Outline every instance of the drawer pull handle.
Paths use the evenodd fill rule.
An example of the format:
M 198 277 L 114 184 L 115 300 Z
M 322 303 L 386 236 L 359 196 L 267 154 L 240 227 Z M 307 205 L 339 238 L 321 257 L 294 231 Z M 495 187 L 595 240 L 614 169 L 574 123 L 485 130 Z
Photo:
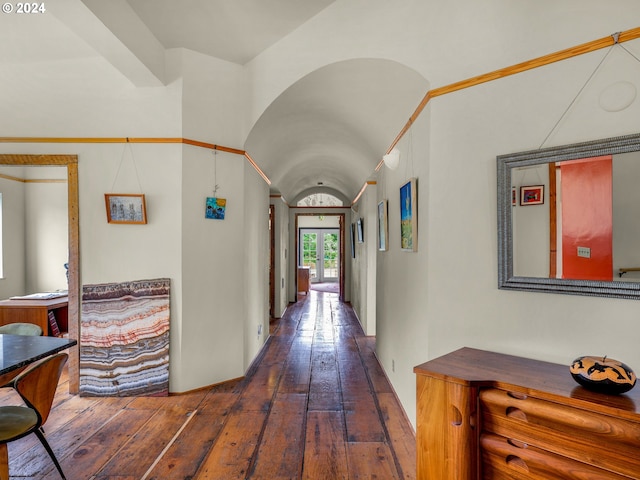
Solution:
M 513 469 L 518 470 L 525 472 L 529 472 L 528 466 L 524 460 L 514 455 L 508 455 L 506 459 L 506 464 Z
M 506 412 L 507 417 L 523 421 L 528 421 L 526 414 L 521 410 L 519 408 L 513 407 L 507 407 Z
M 527 395 L 522 393 L 514 392 L 507 392 L 507 395 L 515 399 L 521 400 L 525 400 L 527 399 Z
M 517 440 L 509 438 L 507 441 L 509 444 L 517 448 L 524 449 L 528 447 L 527 443 Z
M 461 413 L 459 409 L 454 406 L 451 406 L 451 414 L 452 422 L 451 420 L 452 425 L 457 426 L 461 426 L 463 421 L 463 418 Z

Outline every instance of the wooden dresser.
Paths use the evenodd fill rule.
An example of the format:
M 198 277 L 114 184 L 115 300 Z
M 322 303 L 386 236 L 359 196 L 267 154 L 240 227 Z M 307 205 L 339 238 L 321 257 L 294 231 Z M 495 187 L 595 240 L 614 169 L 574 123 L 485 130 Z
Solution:
M 468 348 L 463 348 L 413 368 L 417 378 L 417 479 L 422 480 L 457 480 L 480 479 L 517 480 L 542 479 L 609 480 L 640 479 L 640 385 L 622 395 L 607 395 L 591 392 L 580 386 L 571 378 L 568 365 L 561 365 Z
M 304 292 L 307 294 L 309 293 L 310 283 L 310 267 L 304 266 L 299 266 L 297 273 L 297 292 Z

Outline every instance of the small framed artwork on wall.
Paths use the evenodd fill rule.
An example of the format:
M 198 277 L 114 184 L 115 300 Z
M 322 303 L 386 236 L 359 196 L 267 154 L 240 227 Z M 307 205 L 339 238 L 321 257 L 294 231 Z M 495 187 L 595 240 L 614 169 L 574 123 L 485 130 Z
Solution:
M 388 251 L 388 200 L 384 200 L 378 203 L 378 251 Z
M 222 198 L 208 197 L 207 196 L 206 201 L 205 218 L 209 219 L 224 220 L 225 216 L 226 208 L 226 199 Z
M 358 243 L 364 243 L 364 235 L 363 224 L 363 220 L 362 218 L 358 218 L 356 223 L 357 227 L 357 239 Z
M 356 234 L 355 235 L 356 227 L 355 223 L 351 224 L 350 232 L 351 248 L 351 252 L 352 258 L 356 258 L 356 249 L 355 244 L 356 238 L 355 240 Z
M 400 202 L 401 224 L 401 250 L 417 252 L 418 213 L 417 208 L 417 178 L 412 178 L 400 188 Z
M 535 185 L 533 186 L 524 186 L 520 187 L 520 205 L 523 206 L 544 204 L 544 185 Z
M 145 194 L 105 194 L 105 200 L 108 223 L 117 224 L 147 224 L 147 218 L 145 198 Z

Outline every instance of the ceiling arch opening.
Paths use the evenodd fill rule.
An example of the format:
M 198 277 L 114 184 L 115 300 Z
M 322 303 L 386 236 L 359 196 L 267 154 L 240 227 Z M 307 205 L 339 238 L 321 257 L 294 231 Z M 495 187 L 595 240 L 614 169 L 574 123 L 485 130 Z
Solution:
M 372 174 L 386 151 L 424 96 L 429 86 L 427 80 L 416 71 L 395 61 L 369 58 L 347 60 L 331 64 L 318 69 L 295 82 L 270 104 L 255 124 L 245 141 L 245 148 L 257 162 L 272 182 L 272 193 L 279 193 L 289 202 L 299 199 L 301 193 L 315 187 L 322 181 L 324 188 L 339 192 L 339 198 L 353 199 L 363 184 Z

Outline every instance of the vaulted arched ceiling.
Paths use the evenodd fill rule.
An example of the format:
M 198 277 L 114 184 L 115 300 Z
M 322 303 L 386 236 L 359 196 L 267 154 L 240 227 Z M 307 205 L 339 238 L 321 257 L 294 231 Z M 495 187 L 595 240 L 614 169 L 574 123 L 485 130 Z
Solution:
M 428 84 L 425 78 L 413 70 L 395 61 L 376 59 L 353 59 L 328 65 L 309 74 L 286 89 L 265 111 L 256 123 L 247 138 L 245 148 L 272 181 L 272 190 L 281 193 L 287 201 L 292 201 L 301 193 L 322 183 L 324 188 L 339 192 L 349 199 L 354 198 L 366 180 L 370 178 L 385 152 L 427 92 Z

